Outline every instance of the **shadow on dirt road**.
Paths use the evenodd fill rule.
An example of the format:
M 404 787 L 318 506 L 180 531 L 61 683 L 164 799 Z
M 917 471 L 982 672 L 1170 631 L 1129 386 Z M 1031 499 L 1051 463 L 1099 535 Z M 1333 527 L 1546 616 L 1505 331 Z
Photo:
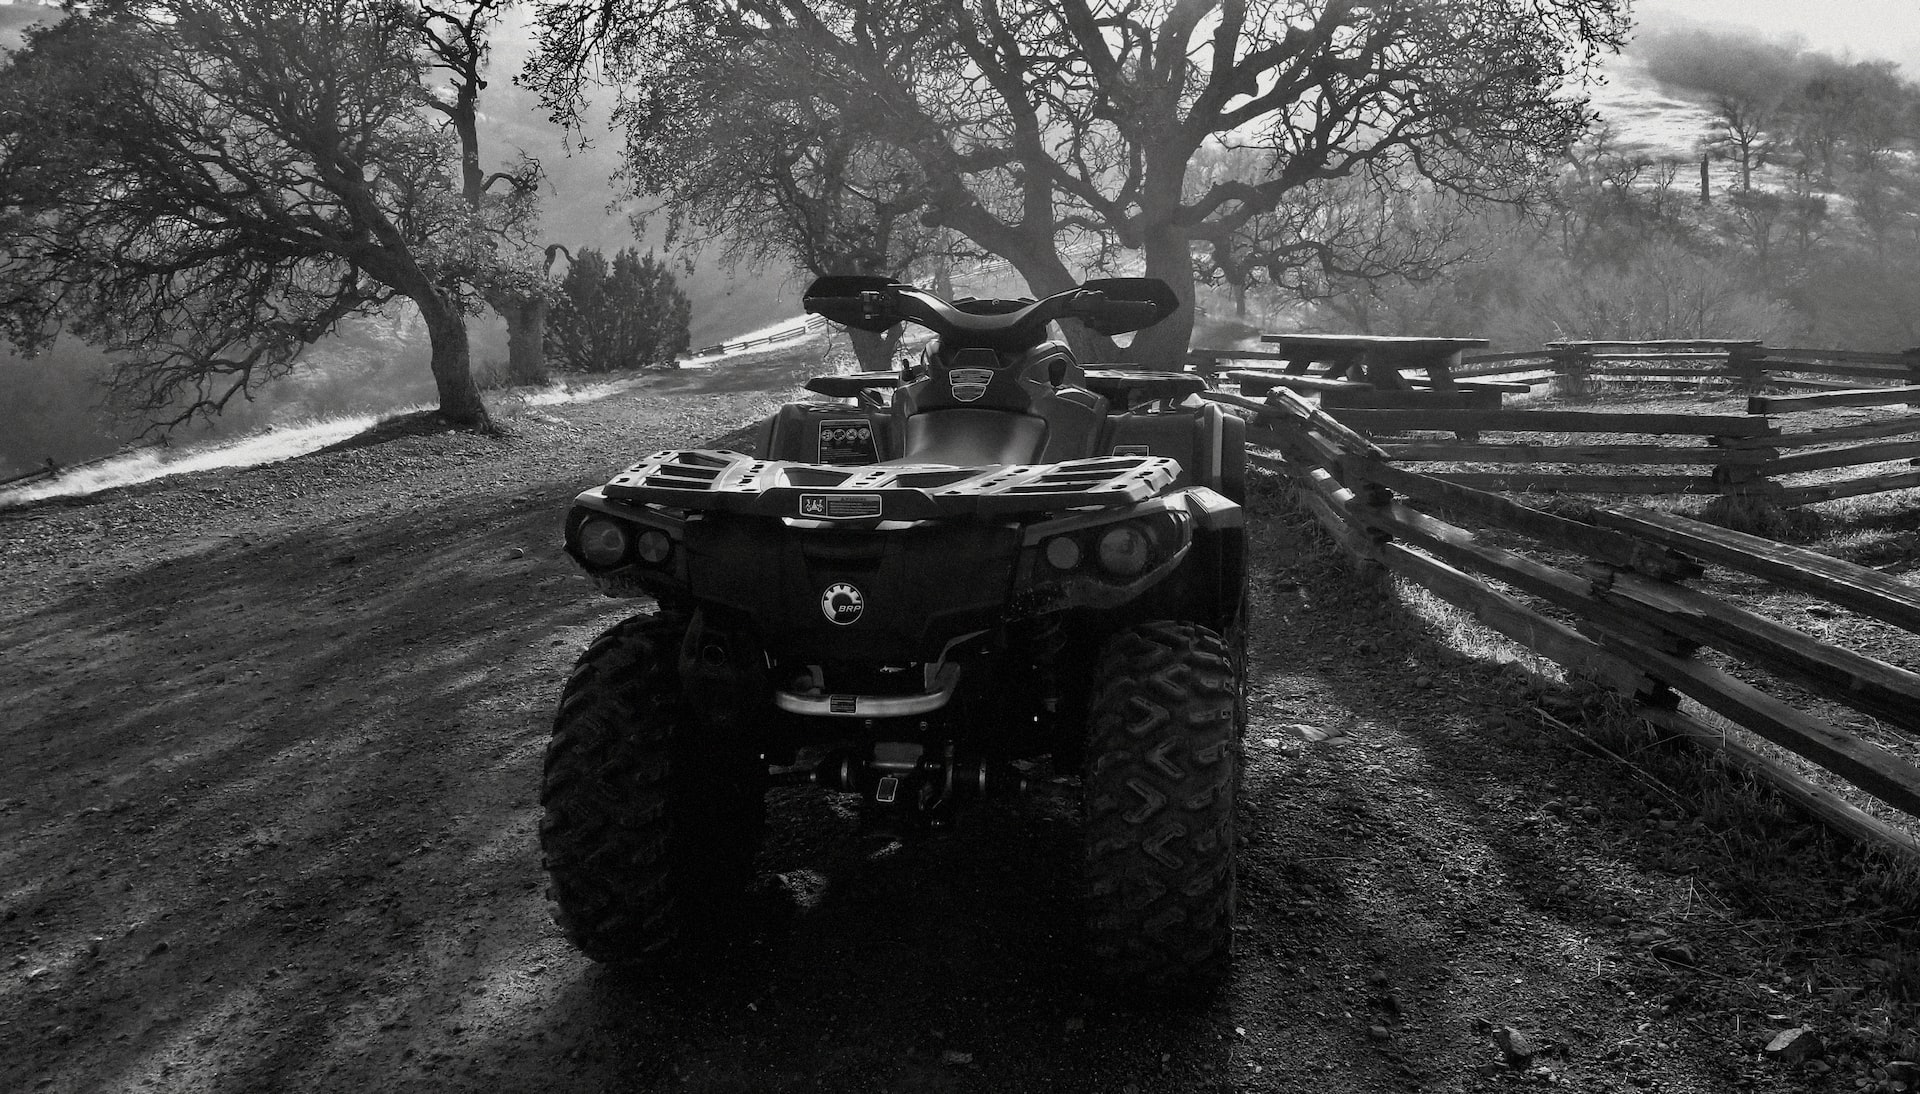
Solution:
M 1135 1069 L 1204 1070 L 1222 1048 L 1203 1015 L 1143 1019 L 1100 1002 L 1077 959 L 1073 876 L 1078 844 L 1069 814 L 1045 802 L 974 813 L 950 837 L 872 855 L 824 799 L 793 792 L 776 800 L 758 927 L 738 952 L 676 980 L 641 980 L 593 966 L 567 949 L 545 917 L 537 847 L 537 779 L 551 708 L 573 656 L 631 606 L 598 598 L 555 547 L 558 518 L 578 482 L 554 482 L 290 527 L 271 537 L 212 535 L 176 553 L 76 567 L 69 592 L 10 622 L 9 751 L 16 761 L 5 783 L 5 926 L 15 945 L 1 1028 L 24 1049 L 0 1066 L 5 1089 L 343 1090 L 400 1086 L 410 1089 L 1107 1089 Z
M 1323 573 L 1291 570 L 1308 547 L 1271 521 L 1261 553 L 1243 830 L 1243 933 L 1233 981 L 1218 997 L 1178 1007 L 1109 998 L 1078 953 L 1077 822 L 1070 806 L 1044 799 L 978 809 L 938 840 L 874 850 L 830 798 L 779 792 L 748 935 L 733 951 L 651 980 L 596 967 L 569 949 L 546 919 L 537 847 L 537 779 L 552 707 L 574 656 L 633 605 L 597 597 L 556 547 L 560 518 L 582 475 L 515 455 L 486 482 L 440 458 L 388 486 L 335 497 L 277 473 L 231 477 L 222 494 L 188 484 L 0 522 L 16 543 L 47 537 L 86 548 L 34 553 L 4 578 L 10 599 L 0 781 L 0 1090 L 260 1091 L 1465 1091 L 1553 1081 L 1581 1090 L 1795 1090 L 1801 1073 L 1758 1072 L 1756 1031 L 1687 1009 L 1688 987 L 1730 979 L 1763 956 L 1673 870 L 1679 834 L 1622 818 L 1615 805 L 1645 797 L 1628 776 L 1504 721 L 1488 680 L 1380 640 L 1409 626 Z M 1694 946 L 1699 968 L 1677 972 L 1632 933 L 1657 926 Z M 1541 1049 L 1511 1068 L 1487 1031 L 1523 1029 Z M 176 514 L 165 536 L 113 521 L 137 503 Z M 317 460 L 372 460 L 392 455 L 366 448 Z

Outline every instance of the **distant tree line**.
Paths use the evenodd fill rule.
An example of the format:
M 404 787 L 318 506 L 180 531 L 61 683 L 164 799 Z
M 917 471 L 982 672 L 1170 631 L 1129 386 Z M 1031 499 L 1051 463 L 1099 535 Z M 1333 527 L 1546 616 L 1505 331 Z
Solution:
M 1920 88 L 1889 63 L 1847 61 L 1738 34 L 1686 31 L 1640 38 L 1633 49 L 1668 92 L 1692 98 L 1709 114 L 1692 152 L 1628 146 L 1608 124 L 1597 125 L 1566 149 L 1552 201 L 1532 210 L 1447 210 L 1431 205 L 1398 240 L 1443 239 L 1443 276 L 1421 279 L 1402 276 L 1334 278 L 1292 299 L 1311 298 L 1324 325 L 1389 333 L 1480 333 L 1511 349 L 1559 338 L 1753 337 L 1845 348 L 1896 350 L 1920 346 Z M 1701 156 L 1715 166 L 1707 183 L 1701 181 Z
M 1646 35 L 1634 46 L 1650 74 L 1665 85 L 1702 95 L 1714 118 L 1705 144 L 1737 167 L 1741 192 L 1753 190 L 1753 171 L 1777 164 L 1828 189 L 1887 168 L 1899 148 L 1910 145 L 1920 122 L 1920 96 L 1892 61 L 1849 61 L 1746 35 L 1687 28 Z

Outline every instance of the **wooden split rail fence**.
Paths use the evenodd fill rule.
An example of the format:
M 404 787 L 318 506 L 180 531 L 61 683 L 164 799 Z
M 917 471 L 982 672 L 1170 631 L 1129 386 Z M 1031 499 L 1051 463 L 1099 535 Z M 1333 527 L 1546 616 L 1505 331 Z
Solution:
M 1276 389 L 1312 395 L 1349 425 L 1377 432 L 1444 432 L 1454 438 L 1382 442 L 1386 456 L 1401 463 L 1465 465 L 1496 468 L 1435 473 L 1461 485 L 1506 492 L 1633 495 L 1670 494 L 1720 495 L 1749 510 L 1777 509 L 1920 486 L 1920 412 L 1838 425 L 1795 425 L 1795 416 L 1837 407 L 1920 407 L 1920 351 L 1904 354 L 1778 349 L 1735 340 L 1557 343 L 1531 353 L 1461 354 L 1458 339 L 1348 339 L 1330 340 L 1345 346 L 1376 340 L 1403 354 L 1405 342 L 1454 343 L 1405 375 L 1375 368 L 1366 380 L 1356 379 L 1344 359 L 1315 374 L 1295 347 L 1281 350 L 1196 350 L 1197 370 L 1238 384 L 1241 391 L 1259 398 Z M 1649 374 L 1717 377 L 1748 384 L 1745 415 L 1637 414 L 1510 408 L 1503 399 L 1551 379 L 1580 389 L 1594 379 L 1645 380 Z M 1229 361 L 1286 361 L 1286 370 L 1225 368 Z M 1806 395 L 1763 394 L 1766 388 L 1797 383 L 1817 389 Z M 1498 443 L 1481 440 L 1490 431 L 1533 435 Z M 1568 442 L 1560 437 L 1579 433 L 1603 435 L 1593 443 Z M 1810 380 L 1804 373 L 1822 372 L 1848 381 Z M 1689 437 L 1690 444 L 1657 443 L 1654 437 Z M 1612 435 L 1647 435 L 1649 440 L 1621 443 Z M 1307 338 L 1272 336 L 1269 341 L 1310 344 Z M 1833 478 L 1843 467 L 1864 469 L 1851 477 Z
M 1743 385 L 1754 393 L 1768 387 L 1816 389 L 1853 388 L 1865 385 L 1920 385 L 1920 349 L 1896 353 L 1827 349 L 1765 347 L 1759 340 L 1719 339 L 1635 341 L 1567 341 L 1551 343 L 1537 351 L 1464 355 L 1454 375 L 1465 378 L 1522 377 L 1553 382 L 1562 394 L 1579 394 L 1600 381 L 1695 383 L 1718 380 Z
M 0 489 L 22 483 L 44 478 L 50 478 L 60 473 L 64 468 L 53 464 L 49 460 L 49 465 L 38 469 L 19 474 L 0 480 Z
M 165 447 L 168 442 L 163 439 L 124 446 L 116 452 L 71 464 L 59 464 L 49 456 L 42 467 L 0 480 L 0 490 L 43 479 L 52 479 L 71 472 L 94 466 L 127 456 L 146 448 Z
M 768 345 L 788 340 L 823 329 L 829 321 L 822 316 L 811 316 L 791 327 L 782 329 L 758 338 L 723 343 L 691 350 L 685 354 L 685 359 L 694 359 Z
M 1920 674 L 1813 638 L 1687 583 L 1709 564 L 1731 568 L 1920 636 L 1920 587 L 1840 560 L 1635 505 L 1597 509 L 1581 520 L 1550 513 L 1493 492 L 1521 485 L 1515 476 L 1449 476 L 1408 469 L 1405 461 L 1485 456 L 1461 444 L 1415 445 L 1381 442 L 1364 431 L 1406 428 L 1636 432 L 1704 436 L 1719 443 L 1689 452 L 1717 467 L 1750 467 L 1775 458 L 1782 437 L 1760 416 L 1608 415 L 1550 411 L 1435 411 L 1411 419 L 1407 410 L 1328 410 L 1284 386 L 1260 399 L 1215 390 L 1206 396 L 1251 413 L 1250 439 L 1283 453 L 1280 460 L 1251 456 L 1288 474 L 1317 520 L 1354 560 L 1414 581 L 1523 647 L 1626 696 L 1647 721 L 1701 741 L 1778 787 L 1788 797 L 1841 829 L 1920 855 L 1920 840 L 1804 778 L 1783 761 L 1744 745 L 1681 708 L 1682 696 L 1824 769 L 1910 816 L 1920 817 L 1920 764 L 1816 716 L 1743 679 L 1751 667 L 1908 734 L 1920 734 Z M 1674 485 L 1609 476 L 1598 482 L 1568 477 L 1564 488 L 1646 489 Z M 1744 667 L 1739 676 L 1696 655 L 1705 647 Z M 1601 461 L 1646 458 L 1605 446 L 1586 455 Z M 1549 459 L 1567 461 L 1578 453 L 1557 450 Z

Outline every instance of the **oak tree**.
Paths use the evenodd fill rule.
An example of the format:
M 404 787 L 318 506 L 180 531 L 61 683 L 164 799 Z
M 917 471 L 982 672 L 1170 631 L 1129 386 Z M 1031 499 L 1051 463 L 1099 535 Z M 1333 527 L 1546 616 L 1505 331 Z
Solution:
M 676 168 L 653 157 L 658 134 L 679 126 L 730 141 L 730 123 L 685 75 L 704 66 L 734 66 L 734 79 L 820 100 L 867 138 L 912 158 L 927 190 L 923 218 L 1010 262 L 1039 294 L 1070 287 L 1085 270 L 1079 256 L 1131 252 L 1139 272 L 1165 279 L 1187 304 L 1193 300 L 1195 248 L 1213 246 L 1306 189 L 1341 179 L 1413 172 L 1452 194 L 1506 197 L 1528 193 L 1543 182 L 1554 157 L 1589 121 L 1579 81 L 1599 51 L 1617 48 L 1627 22 L 1620 0 L 1469 0 L 1440 4 L 1367 3 L 1347 0 L 708 0 L 672 5 L 665 21 L 659 7 L 551 0 L 545 24 L 574 32 L 551 39 L 538 77 L 557 107 L 577 102 L 583 85 L 610 75 L 620 84 L 631 159 L 644 170 Z M 1144 363 L 1173 364 L 1186 349 L 1193 311 L 1184 307 L 1176 318 L 1135 335 L 1130 353 Z M 1195 154 L 1214 144 L 1251 150 L 1257 169 L 1193 191 L 1186 185 Z M 688 50 L 684 37 L 649 33 L 662 26 L 699 29 L 709 44 Z M 749 41 L 765 47 L 746 52 L 725 44 Z
M 422 36 L 431 68 L 447 82 L 428 99 L 428 105 L 443 115 L 459 149 L 459 194 L 483 225 L 494 255 L 475 270 L 474 289 L 506 323 L 508 340 L 507 376 L 513 383 L 530 384 L 545 381 L 544 328 L 555 289 L 548 276 L 557 247 L 541 247 L 532 236 L 538 225 L 536 199 L 543 172 L 539 161 L 522 154 L 510 168 L 488 172 L 482 166 L 479 95 L 488 85 L 489 35 L 512 0 L 467 0 L 466 4 L 440 5 L 429 3 L 420 6 Z
M 118 0 L 72 7 L 65 19 L 36 33 L 0 74 L 0 334 L 22 347 L 40 346 L 61 331 L 115 353 L 117 384 L 140 409 L 182 421 L 196 412 L 215 412 L 259 382 L 290 371 L 305 348 L 350 317 L 372 314 L 403 298 L 417 307 L 427 329 L 440 412 L 455 424 L 484 427 L 490 420 L 470 372 L 466 320 L 475 290 L 499 269 L 498 232 L 530 209 L 524 201 L 488 209 L 469 198 L 456 143 L 439 122 L 421 10 L 392 0 Z
M 814 276 L 859 273 L 907 278 L 951 237 L 920 223 L 927 196 L 917 164 L 907 155 L 867 135 L 859 121 L 842 117 L 833 103 L 813 95 L 805 73 L 786 73 L 774 79 L 741 79 L 742 72 L 780 70 L 791 62 L 786 50 L 772 41 L 746 36 L 722 56 L 701 56 L 691 41 L 686 55 L 705 62 L 676 66 L 668 106 L 660 106 L 659 124 L 642 124 L 625 112 L 615 118 L 629 122 L 625 179 L 644 203 L 635 217 L 637 230 L 664 219 L 666 242 L 715 251 L 727 267 L 792 267 Z M 867 370 L 886 369 L 900 332 L 898 327 L 884 334 L 851 331 L 854 350 Z M 604 78 L 638 83 L 646 74 L 626 68 L 627 54 L 610 57 Z M 557 51 L 582 46 L 577 38 L 567 47 L 550 24 L 550 50 L 535 63 L 551 71 Z M 710 128 L 724 118 L 723 131 Z

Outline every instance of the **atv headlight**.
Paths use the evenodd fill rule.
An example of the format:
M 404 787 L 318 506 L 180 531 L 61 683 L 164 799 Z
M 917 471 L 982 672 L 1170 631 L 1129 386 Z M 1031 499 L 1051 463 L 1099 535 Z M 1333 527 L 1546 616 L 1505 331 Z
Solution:
M 638 553 L 641 560 L 650 565 L 658 565 L 666 561 L 672 550 L 672 540 L 666 533 L 657 529 L 647 529 L 640 534 L 637 545 Z
M 1047 541 L 1044 550 L 1046 560 L 1055 570 L 1070 571 L 1077 567 L 1083 559 L 1083 551 L 1079 543 L 1069 536 L 1058 536 Z
M 591 565 L 597 568 L 610 568 L 626 560 L 632 544 L 632 538 L 627 528 L 619 522 L 599 517 L 592 517 L 583 522 L 578 530 L 578 543 L 581 556 Z
M 1136 524 L 1130 522 L 1118 525 L 1103 532 L 1098 540 L 1097 557 L 1100 567 L 1115 577 L 1132 578 L 1144 573 L 1152 562 L 1153 550 L 1146 532 Z

